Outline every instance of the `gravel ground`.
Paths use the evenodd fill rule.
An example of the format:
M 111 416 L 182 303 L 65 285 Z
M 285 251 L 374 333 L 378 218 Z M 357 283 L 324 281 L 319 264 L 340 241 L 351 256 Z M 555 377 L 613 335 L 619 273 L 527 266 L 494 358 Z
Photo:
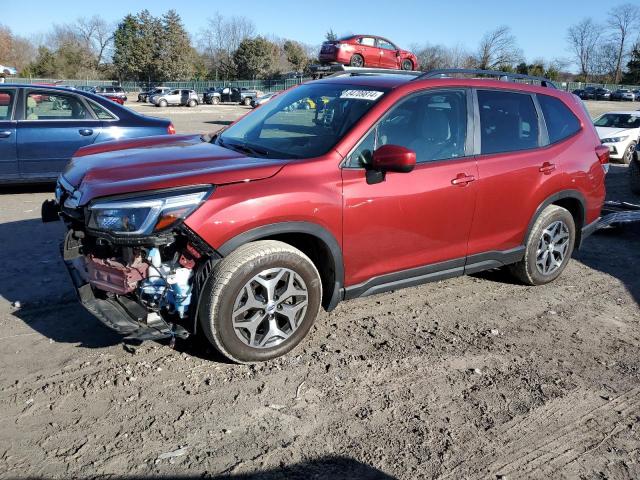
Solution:
M 24 188 L 2 190 L 0 214 L 0 362 L 0 478 L 152 478 L 161 477 L 253 479 L 315 479 L 537 478 L 640 479 L 640 312 L 639 227 L 603 231 L 589 239 L 556 283 L 538 288 L 515 284 L 499 270 L 342 303 L 334 312 L 322 314 L 303 344 L 283 359 L 253 366 L 230 365 L 198 341 L 180 342 L 174 351 L 164 344 L 149 342 L 135 349 L 123 348 L 118 336 L 103 327 L 76 303 L 56 248 L 63 231 L 60 224 L 40 224 L 38 207 L 50 192 Z M 606 182 L 610 198 L 640 201 L 628 191 L 625 166 L 613 166 Z M 207 128 L 206 115 L 198 113 L 198 125 Z M 165 110 L 174 121 L 184 114 Z

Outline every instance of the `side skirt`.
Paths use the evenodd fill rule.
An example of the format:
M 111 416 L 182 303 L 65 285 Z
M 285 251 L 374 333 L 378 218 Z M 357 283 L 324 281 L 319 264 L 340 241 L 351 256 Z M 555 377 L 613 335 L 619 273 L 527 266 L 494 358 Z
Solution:
M 379 276 L 362 283 L 344 288 L 344 299 L 347 300 L 376 294 L 456 277 L 466 274 L 471 274 L 490 269 L 502 267 L 519 261 L 524 258 L 525 246 L 520 246 L 513 249 L 502 251 L 493 251 L 472 255 L 467 258 L 456 259 Z

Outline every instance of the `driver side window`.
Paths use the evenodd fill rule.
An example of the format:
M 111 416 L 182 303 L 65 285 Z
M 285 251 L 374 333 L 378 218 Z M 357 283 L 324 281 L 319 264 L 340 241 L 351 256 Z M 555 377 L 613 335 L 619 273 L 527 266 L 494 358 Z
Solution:
M 352 168 L 362 168 L 372 164 L 373 151 L 383 145 L 396 145 L 405 147 L 416 152 L 416 162 L 420 163 L 464 157 L 467 132 L 466 90 L 453 90 L 451 91 L 439 91 L 424 93 L 412 96 L 402 101 L 387 113 L 350 154 L 345 165 Z

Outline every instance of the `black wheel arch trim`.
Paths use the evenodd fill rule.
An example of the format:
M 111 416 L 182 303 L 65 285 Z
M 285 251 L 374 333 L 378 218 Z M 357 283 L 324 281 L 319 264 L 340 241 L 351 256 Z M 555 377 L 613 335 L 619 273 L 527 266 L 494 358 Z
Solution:
M 576 231 L 575 248 L 579 250 L 582 239 L 582 227 L 584 227 L 584 223 L 586 219 L 586 201 L 582 193 L 577 190 L 563 190 L 552 195 L 546 198 L 537 208 L 529 222 L 523 242 L 525 246 L 535 222 L 543 210 L 548 206 L 554 204 L 560 200 L 567 199 L 573 199 L 578 201 L 581 207 L 582 221 L 583 225 L 576 225 Z
M 333 263 L 334 281 L 333 290 L 326 305 L 323 305 L 327 311 L 332 311 L 343 298 L 344 272 L 344 267 L 342 250 L 334 235 L 328 230 L 318 224 L 310 222 L 301 221 L 299 222 L 282 222 L 264 225 L 244 232 L 228 240 L 218 248 L 216 250 L 224 257 L 243 244 L 276 235 L 289 234 L 307 234 L 317 238 L 325 244 L 331 255 Z

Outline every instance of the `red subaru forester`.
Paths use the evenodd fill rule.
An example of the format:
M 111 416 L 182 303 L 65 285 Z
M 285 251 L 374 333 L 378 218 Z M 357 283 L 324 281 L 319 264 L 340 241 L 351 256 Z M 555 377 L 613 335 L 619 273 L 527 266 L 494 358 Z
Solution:
M 202 333 L 220 352 L 238 363 L 267 360 L 287 353 L 305 337 L 322 307 L 330 311 L 339 301 L 505 266 L 522 282 L 537 286 L 554 280 L 565 269 L 573 251 L 596 226 L 605 195 L 604 179 L 609 150 L 602 146 L 580 99 L 544 81 L 539 85 L 451 75 L 368 75 L 358 72 L 307 83 L 283 93 L 213 137 L 190 135 L 147 138 L 85 147 L 78 152 L 58 181 L 55 204 L 43 205 L 43 219 L 58 211 L 68 227 L 63 253 L 83 305 L 105 323 L 122 333 L 141 339 Z
M 371 35 L 351 35 L 335 41 L 325 41 L 322 45 L 319 56 L 320 64 L 337 63 L 354 67 L 371 67 L 393 69 L 416 70 L 420 67 L 417 57 L 411 52 L 401 49 L 385 38 Z

